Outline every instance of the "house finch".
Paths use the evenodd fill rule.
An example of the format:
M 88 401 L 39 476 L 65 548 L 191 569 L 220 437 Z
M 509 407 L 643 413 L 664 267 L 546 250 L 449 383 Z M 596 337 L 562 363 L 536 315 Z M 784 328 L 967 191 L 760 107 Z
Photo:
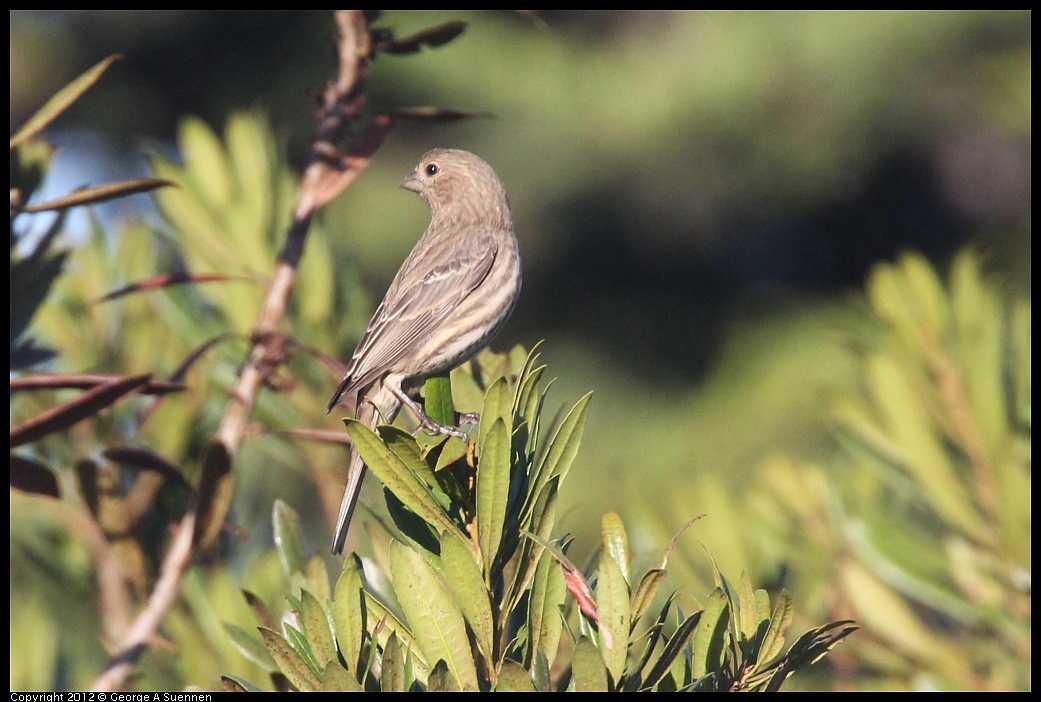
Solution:
M 516 303 L 521 284 L 520 257 L 506 191 L 492 168 L 479 157 L 461 150 L 435 149 L 427 153 L 400 185 L 421 195 L 430 209 L 432 221 L 394 277 L 350 361 L 346 374 L 329 403 L 329 411 L 347 397 L 357 397 L 356 418 L 373 430 L 380 420 L 391 422 L 405 403 L 428 431 L 464 436 L 460 430 L 435 424 L 408 395 L 408 390 L 427 377 L 442 373 L 466 361 L 489 342 L 506 321 Z M 347 481 L 338 516 L 332 548 L 333 554 L 341 554 L 366 468 L 356 449 L 352 449 Z

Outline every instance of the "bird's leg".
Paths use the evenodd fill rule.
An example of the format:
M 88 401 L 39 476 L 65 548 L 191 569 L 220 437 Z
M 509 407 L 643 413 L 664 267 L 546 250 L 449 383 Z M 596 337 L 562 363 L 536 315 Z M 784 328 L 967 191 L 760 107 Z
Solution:
M 480 414 L 476 413 L 459 413 L 459 420 L 460 424 L 466 423 L 470 424 L 474 424 L 479 423 L 480 419 Z
M 453 436 L 468 441 L 469 437 L 466 433 L 457 428 L 439 424 L 430 418 L 415 402 L 406 392 L 399 387 L 392 386 L 391 390 L 416 416 L 423 428 L 432 434 L 443 434 Z

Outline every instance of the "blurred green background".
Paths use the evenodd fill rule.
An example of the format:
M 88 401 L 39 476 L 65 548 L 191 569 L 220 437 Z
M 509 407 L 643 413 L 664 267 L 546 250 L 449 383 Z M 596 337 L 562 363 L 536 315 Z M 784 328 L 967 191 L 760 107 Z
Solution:
M 843 466 L 831 416 L 832 399 L 862 387 L 865 349 L 876 348 L 886 333 L 863 293 L 873 267 L 906 251 L 920 251 L 945 277 L 951 259 L 967 245 L 980 254 L 984 277 L 1002 299 L 1030 296 L 1031 15 L 1027 12 L 754 12 L 644 11 L 446 12 L 390 11 L 379 22 L 402 36 L 450 19 L 470 22 L 459 40 L 413 57 L 380 56 L 368 82 L 372 111 L 428 105 L 481 113 L 477 118 L 442 124 L 402 122 L 366 172 L 320 216 L 309 254 L 331 264 L 336 280 L 311 294 L 335 297 L 335 316 L 312 315 L 297 331 L 299 340 L 346 360 L 384 288 L 428 221 L 422 202 L 396 186 L 426 149 L 443 145 L 471 150 L 493 164 L 511 194 L 524 260 L 524 288 L 518 310 L 492 347 L 501 350 L 546 339 L 543 350 L 561 404 L 595 391 L 582 451 L 563 494 L 562 529 L 578 536 L 573 554 L 593 551 L 601 513 L 618 511 L 648 568 L 683 523 L 706 514 L 680 542 L 674 560 L 688 593 L 712 587 L 708 551 L 727 575 L 749 570 L 756 585 L 790 588 L 808 622 L 856 614 L 822 585 L 832 564 L 811 562 L 831 551 L 776 526 L 777 512 L 760 501 L 766 473 L 814 464 L 800 475 L 825 481 Z M 47 134 L 58 149 L 47 191 L 150 173 L 143 153 L 179 162 L 190 139 L 228 139 L 234 118 L 269 125 L 276 139 L 256 148 L 299 169 L 312 134 L 315 97 L 332 73 L 334 28 L 326 12 L 128 11 L 11 11 L 11 131 L 61 86 L 112 52 L 126 57 Z M 126 276 L 77 284 L 95 296 L 175 264 L 205 273 L 220 261 L 171 253 L 188 227 L 143 195 L 96 208 L 99 220 L 69 218 L 69 241 L 80 244 L 100 220 Z M 253 536 L 241 551 L 264 549 L 272 500 L 279 496 L 313 519 L 306 527 L 321 551 L 330 529 L 311 476 L 293 444 L 267 437 L 248 442 L 241 459 L 234 520 Z M 934 660 L 909 644 L 920 658 L 902 667 L 887 658 L 882 644 L 820 686 L 1021 687 L 1024 678 L 938 672 Z M 72 339 L 66 322 L 78 313 L 66 304 L 63 315 L 39 318 L 40 335 L 59 351 L 56 370 L 171 372 L 179 361 L 177 344 L 135 360 L 135 349 L 86 351 L 98 327 Z M 128 301 L 122 311 L 86 312 L 114 346 L 137 320 L 156 346 L 180 333 L 173 315 L 200 303 L 172 291 L 172 303 Z M 302 382 L 289 413 L 275 403 L 258 407 L 257 420 L 282 426 L 338 428 L 323 408 L 338 378 L 290 365 Z M 222 405 L 199 407 L 152 446 L 175 460 L 189 455 L 216 426 Z M 256 313 L 247 305 L 197 317 L 198 342 L 227 326 L 246 332 Z M 255 261 L 226 262 L 224 272 L 265 274 L 282 230 L 272 225 Z M 245 353 L 241 348 L 197 370 L 199 384 L 226 385 Z M 280 166 L 269 166 L 286 195 L 266 204 L 272 222 L 285 221 L 292 190 Z M 12 649 L 15 641 L 16 564 L 12 555 Z M 364 498 L 378 510 L 379 486 L 368 485 Z M 256 567 L 256 558 L 240 557 L 240 572 Z M 88 269 L 73 258 L 70 276 Z

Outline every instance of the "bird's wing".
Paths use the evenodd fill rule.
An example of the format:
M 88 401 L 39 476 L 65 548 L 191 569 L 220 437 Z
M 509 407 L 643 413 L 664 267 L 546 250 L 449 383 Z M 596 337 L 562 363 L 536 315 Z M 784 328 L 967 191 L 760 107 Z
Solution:
M 457 306 L 479 286 L 491 270 L 498 251 L 496 240 L 491 230 L 483 229 L 467 237 L 468 246 L 462 249 L 445 247 L 440 252 L 431 247 L 413 253 L 399 271 L 371 321 L 355 352 L 346 376 L 334 396 L 330 408 L 336 403 L 349 386 L 362 387 L 391 369 L 414 348 L 415 342 L 428 334 L 446 319 Z

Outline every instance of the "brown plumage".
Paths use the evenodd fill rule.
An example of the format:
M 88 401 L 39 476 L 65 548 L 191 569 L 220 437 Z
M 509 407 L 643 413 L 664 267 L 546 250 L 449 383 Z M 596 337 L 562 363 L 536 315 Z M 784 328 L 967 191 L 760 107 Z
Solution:
M 436 149 L 427 153 L 400 185 L 421 195 L 431 211 L 431 222 L 395 276 L 352 357 L 345 376 L 329 403 L 329 411 L 346 398 L 357 397 L 356 419 L 373 429 L 381 421 L 391 422 L 405 402 L 428 429 L 459 435 L 458 430 L 434 424 L 406 394 L 420 381 L 465 362 L 490 341 L 512 312 L 521 286 L 520 258 L 511 213 L 505 190 L 492 168 L 477 156 L 461 150 Z M 332 547 L 334 555 L 342 552 L 366 468 L 357 451 L 352 449 L 347 481 L 338 516 Z

